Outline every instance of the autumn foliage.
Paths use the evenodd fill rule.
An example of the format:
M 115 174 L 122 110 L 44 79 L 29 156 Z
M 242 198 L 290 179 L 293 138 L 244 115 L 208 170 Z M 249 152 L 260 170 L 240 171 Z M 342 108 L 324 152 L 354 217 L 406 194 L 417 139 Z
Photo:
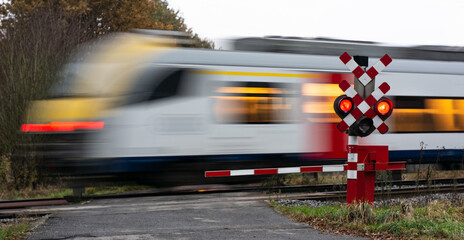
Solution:
M 18 145 L 26 140 L 18 132 L 25 111 L 30 100 L 42 98 L 55 80 L 57 72 L 70 56 L 73 50 L 81 44 L 113 32 L 127 31 L 134 28 L 154 29 L 183 31 L 189 33 L 194 43 L 193 47 L 214 48 L 213 42 L 201 39 L 188 28 L 177 12 L 169 8 L 168 3 L 162 0 L 12 0 L 0 4 L 0 105 L 0 183 L 12 181 L 15 188 L 34 185 L 40 177 L 36 170 L 35 165 L 24 159 L 10 162 Z
M 13 0 L 9 3 L 4 3 L 0 5 L 0 16 L 2 20 L 2 24 L 1 28 L 13 27 L 18 22 L 34 22 L 38 13 L 48 13 L 50 18 L 54 18 L 61 24 L 67 24 L 74 27 L 76 24 L 79 29 L 71 28 L 78 31 L 80 41 L 85 41 L 112 32 L 117 32 L 126 31 L 135 28 L 167 30 L 172 30 L 186 32 L 190 34 L 195 43 L 194 47 L 214 48 L 214 44 L 210 41 L 202 40 L 185 25 L 184 19 L 179 16 L 178 12 L 168 7 L 168 3 L 162 0 L 68 0 Z

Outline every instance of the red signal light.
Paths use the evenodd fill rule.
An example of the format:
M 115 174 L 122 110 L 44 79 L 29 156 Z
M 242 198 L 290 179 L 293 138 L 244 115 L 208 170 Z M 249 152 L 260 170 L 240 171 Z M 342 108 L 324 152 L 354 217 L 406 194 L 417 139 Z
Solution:
M 393 105 L 392 101 L 386 98 L 381 98 L 374 106 L 374 108 L 373 108 L 375 112 L 382 120 L 386 120 L 392 113 L 393 109 Z
M 340 102 L 340 106 L 339 106 L 342 111 L 347 113 L 351 111 L 353 107 L 353 104 L 351 100 L 345 98 L 341 101 Z
M 384 101 L 380 102 L 377 106 L 377 110 L 379 114 L 385 115 L 389 112 L 391 108 L 390 104 L 386 101 Z
M 353 99 L 345 95 L 338 96 L 335 100 L 333 105 L 335 113 L 342 119 L 344 119 L 354 108 L 354 104 Z

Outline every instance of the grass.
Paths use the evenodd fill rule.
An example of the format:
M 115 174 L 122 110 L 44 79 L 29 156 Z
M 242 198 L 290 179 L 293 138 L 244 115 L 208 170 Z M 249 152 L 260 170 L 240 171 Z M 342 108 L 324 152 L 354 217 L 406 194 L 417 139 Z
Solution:
M 304 185 L 327 184 L 341 184 L 346 183 L 346 172 L 332 172 L 330 173 L 299 173 L 291 174 L 275 175 L 271 177 L 263 182 L 263 186 L 298 185 Z
M 464 207 L 461 200 L 455 202 L 451 202 L 442 200 L 438 201 L 436 200 L 422 206 L 414 206 L 406 204 L 377 208 L 365 203 L 346 205 L 326 206 L 314 208 L 302 206 L 295 207 L 281 206 L 272 201 L 271 205 L 278 211 L 296 221 L 307 223 L 321 230 L 342 232 L 354 235 L 376 238 L 422 239 L 464 239 Z
M 113 186 L 109 186 L 91 187 L 86 188 L 86 190 L 85 194 L 88 195 L 93 195 L 110 194 L 126 192 L 130 191 L 143 190 L 150 189 L 151 187 L 150 186 L 140 185 L 117 185 Z
M 3 191 L 1 199 L 4 200 L 12 200 L 25 199 L 48 198 L 58 198 L 63 197 L 68 195 L 72 195 L 72 189 L 56 187 L 57 186 L 53 186 L 49 187 L 42 187 L 35 189 L 25 189 L 19 190 Z
M 427 179 L 427 177 L 430 179 L 451 178 L 460 178 L 464 176 L 464 170 L 440 170 L 440 171 L 433 169 L 429 171 L 427 167 L 425 167 L 418 172 L 408 173 L 404 173 L 402 177 L 404 181 L 405 180 L 412 180 L 423 179 Z
M 0 195 L 0 200 L 30 199 L 39 198 L 57 198 L 73 195 L 73 189 L 59 186 L 48 186 L 46 187 L 41 187 L 34 189 L 26 189 L 18 190 L 2 191 Z M 112 185 L 91 187 L 87 187 L 86 190 L 85 195 L 92 195 L 111 194 L 137 190 L 145 190 L 150 188 L 149 186 L 130 184 L 125 185 Z
M 9 224 L 0 224 L 0 239 L 5 240 L 15 240 L 24 239 L 27 235 L 27 234 L 30 230 L 31 226 L 29 221 L 25 220 L 18 221 L 20 222 Z

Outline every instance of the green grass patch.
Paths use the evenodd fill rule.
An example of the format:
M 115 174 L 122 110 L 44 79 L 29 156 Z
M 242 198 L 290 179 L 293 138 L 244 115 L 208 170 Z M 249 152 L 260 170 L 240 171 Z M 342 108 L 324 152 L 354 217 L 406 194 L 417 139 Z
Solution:
M 408 239 L 414 238 L 425 239 L 464 239 L 464 208 L 462 204 L 458 204 L 445 201 L 434 201 L 423 206 L 413 206 L 406 204 L 377 208 L 365 203 L 349 205 L 327 206 L 312 208 L 313 207 L 297 206 L 292 207 L 286 206 L 281 206 L 272 201 L 271 205 L 283 214 L 297 221 L 307 223 L 314 226 L 319 229 L 373 237 Z
M 72 195 L 72 189 L 51 187 L 51 188 L 29 189 L 25 189 L 21 190 L 13 191 L 9 194 L 10 196 L 9 198 L 7 195 L 6 199 L 10 199 L 14 200 L 21 199 L 32 199 L 53 198 L 58 198 L 70 195 Z
M 29 221 L 20 221 L 19 223 L 7 224 L 0 224 L 0 239 L 5 240 L 15 240 L 24 239 L 27 235 L 27 233 L 30 229 L 30 225 Z
M 131 191 L 142 190 L 146 190 L 151 188 L 150 186 L 140 185 L 122 185 L 118 186 L 111 186 L 91 187 L 87 187 L 86 190 L 85 194 L 88 195 L 97 195 L 108 194 L 121 193 Z
M 49 186 L 47 187 L 42 187 L 34 189 L 26 189 L 18 190 L 2 191 L 0 198 L 2 200 L 30 199 L 43 198 L 60 198 L 65 196 L 69 196 L 73 195 L 73 190 L 70 188 L 54 186 Z M 120 193 L 130 191 L 141 190 L 145 190 L 150 188 L 149 186 L 128 184 L 126 185 L 109 185 L 90 187 L 86 187 L 85 195 L 94 195 L 109 194 Z

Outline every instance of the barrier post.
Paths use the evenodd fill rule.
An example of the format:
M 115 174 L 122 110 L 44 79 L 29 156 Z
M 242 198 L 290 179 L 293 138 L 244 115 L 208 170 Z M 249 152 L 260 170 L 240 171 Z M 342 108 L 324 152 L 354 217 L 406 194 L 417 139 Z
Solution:
M 357 201 L 363 202 L 368 201 L 371 205 L 374 201 L 375 185 L 376 175 L 376 171 L 381 170 L 389 170 L 388 167 L 389 162 L 388 153 L 388 146 L 374 146 L 360 145 L 358 148 L 358 155 L 357 174 L 358 178 L 357 187 Z
M 358 142 L 358 137 L 356 136 L 348 136 L 348 143 L 347 174 L 347 196 L 346 200 L 348 204 L 353 203 L 357 198 L 358 175 L 357 175 L 358 153 L 357 154 Z

